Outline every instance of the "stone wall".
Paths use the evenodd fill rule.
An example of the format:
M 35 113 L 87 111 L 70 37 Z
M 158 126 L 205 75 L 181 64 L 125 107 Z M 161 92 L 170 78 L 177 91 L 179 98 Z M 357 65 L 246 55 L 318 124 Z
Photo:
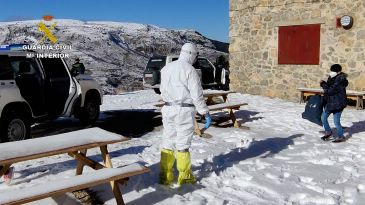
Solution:
M 329 72 L 329 67 L 335 63 L 341 64 L 344 70 L 349 76 L 349 90 L 365 91 L 365 0 L 359 0 L 346 1 L 340 0 L 230 0 L 230 53 L 231 85 L 232 89 L 240 92 L 273 97 L 277 97 L 294 101 L 298 99 L 297 87 L 307 87 L 318 88 L 320 80 L 325 79 Z M 278 65 L 278 26 L 301 25 L 306 24 L 321 24 L 320 51 L 320 65 Z M 354 21 L 353 27 L 348 30 L 336 27 L 336 18 L 344 15 L 349 15 L 353 17 Z

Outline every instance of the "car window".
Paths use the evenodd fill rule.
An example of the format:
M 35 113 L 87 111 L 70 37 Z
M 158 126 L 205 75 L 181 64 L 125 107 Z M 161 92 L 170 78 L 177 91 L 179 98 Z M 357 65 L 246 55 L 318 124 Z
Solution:
M 147 68 L 160 69 L 165 66 L 166 62 L 166 57 L 151 57 L 149 61 L 146 66 Z
M 198 59 L 197 61 L 199 65 L 199 67 L 204 68 L 202 69 L 206 68 L 208 69 L 212 68 L 212 65 L 207 61 L 209 60 L 203 59 Z
M 15 74 L 10 64 L 9 57 L 6 55 L 0 55 L 0 80 L 13 80 L 15 78 Z
M 42 58 L 41 61 L 45 72 L 47 77 L 52 78 L 68 78 L 69 76 L 65 68 L 65 66 L 63 62 L 60 58 Z
M 19 72 L 19 67 L 20 63 L 25 61 L 30 62 L 30 71 L 25 73 L 30 74 L 39 74 L 39 70 L 35 68 L 39 67 L 35 65 L 37 64 L 31 59 L 24 57 L 17 57 L 13 56 L 11 57 L 10 58 L 10 63 L 11 67 L 14 72 L 14 73 L 18 74 Z
M 196 69 L 214 69 L 212 65 L 210 64 L 208 60 L 203 58 L 199 58 L 193 65 Z

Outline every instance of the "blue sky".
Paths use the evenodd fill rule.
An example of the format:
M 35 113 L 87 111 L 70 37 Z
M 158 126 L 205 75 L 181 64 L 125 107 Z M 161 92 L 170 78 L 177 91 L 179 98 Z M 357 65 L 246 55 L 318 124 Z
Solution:
M 9 21 L 29 19 L 41 19 L 42 16 L 48 14 L 52 15 L 57 19 L 98 20 L 107 21 L 130 22 L 156 25 L 160 27 L 175 29 L 193 29 L 212 39 L 228 42 L 229 22 L 229 0 L 47 0 L 1 0 L 1 4 L 0 21 Z

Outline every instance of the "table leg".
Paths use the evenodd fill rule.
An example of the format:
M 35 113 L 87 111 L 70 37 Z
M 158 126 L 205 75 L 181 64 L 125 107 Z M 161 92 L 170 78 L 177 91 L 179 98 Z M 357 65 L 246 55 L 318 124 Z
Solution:
M 233 110 L 239 110 L 239 107 L 235 108 L 228 109 L 229 111 L 230 117 L 232 121 L 235 128 L 239 128 L 245 130 L 249 130 L 250 128 L 246 126 L 240 124 L 237 120 L 233 112 Z
M 81 175 L 83 172 L 84 167 L 84 163 L 81 161 L 79 161 L 77 162 L 76 175 Z M 86 157 L 87 149 L 82 149 L 84 150 L 81 150 L 79 154 L 85 157 Z
M 304 100 L 304 93 L 302 90 L 300 93 L 299 103 L 302 103 Z
M 206 104 L 209 105 L 214 104 L 212 98 L 213 100 L 213 96 L 209 96 L 208 98 L 207 96 Z
M 222 95 L 224 102 L 227 102 L 227 93 L 226 95 Z
M 78 161 L 80 161 L 82 162 L 84 166 L 88 166 L 93 169 L 96 170 L 102 169 L 103 168 L 107 168 L 103 165 L 102 165 L 99 163 L 89 158 L 88 158 L 84 155 L 82 155 L 78 152 L 70 152 L 72 153 L 68 153 L 68 155 L 74 158 Z
M 194 119 L 195 129 L 195 133 L 199 136 L 201 137 L 202 134 L 197 121 L 198 120 Z
M 117 181 L 111 181 L 110 184 L 116 200 L 118 205 L 124 205 L 124 201 Z M 113 168 L 113 167 L 109 153 L 107 149 L 107 148 L 106 144 L 105 146 L 101 146 L 100 148 L 105 166 L 109 168 Z
M 235 128 L 239 128 L 240 126 L 239 122 L 237 120 L 234 115 L 233 110 L 234 109 L 229 109 L 229 112 L 230 116 Z
M 100 148 L 102 154 L 103 160 L 105 164 L 105 166 L 109 168 L 113 168 L 110 156 L 106 145 L 102 146 Z
M 356 109 L 359 110 L 363 108 L 363 97 L 361 96 L 357 96 L 356 105 Z

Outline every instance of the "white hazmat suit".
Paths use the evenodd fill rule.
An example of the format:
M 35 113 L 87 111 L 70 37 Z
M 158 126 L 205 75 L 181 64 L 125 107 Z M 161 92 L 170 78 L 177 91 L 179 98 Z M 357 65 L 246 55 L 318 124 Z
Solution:
M 174 180 L 173 166 L 175 161 L 175 154 L 174 150 L 177 150 L 176 155 L 176 163 L 179 174 L 177 182 L 178 185 L 189 183 L 195 183 L 195 178 L 192 171 L 191 166 L 190 154 L 189 150 L 194 132 L 194 120 L 196 111 L 203 115 L 208 113 L 209 111 L 204 100 L 202 88 L 199 76 L 192 65 L 196 60 L 198 52 L 195 45 L 186 42 L 183 46 L 178 60 L 167 64 L 161 71 L 161 83 L 160 87 L 161 95 L 166 105 L 162 109 L 162 119 L 164 128 L 161 154 L 160 169 L 160 184 L 170 185 Z
M 200 78 L 195 69 L 192 65 L 196 60 L 198 52 L 194 44 L 186 43 L 183 46 L 178 60 L 170 63 L 161 69 L 161 81 L 160 90 L 163 101 L 174 104 L 171 106 L 164 106 L 162 109 L 162 116 L 164 129 L 162 146 L 164 149 L 175 150 L 184 150 L 189 149 L 194 132 L 194 120 L 196 111 L 203 115 L 209 112 L 209 110 L 205 102 L 203 95 L 203 90 L 201 84 Z M 181 103 L 192 105 L 191 107 L 186 106 L 181 106 Z

